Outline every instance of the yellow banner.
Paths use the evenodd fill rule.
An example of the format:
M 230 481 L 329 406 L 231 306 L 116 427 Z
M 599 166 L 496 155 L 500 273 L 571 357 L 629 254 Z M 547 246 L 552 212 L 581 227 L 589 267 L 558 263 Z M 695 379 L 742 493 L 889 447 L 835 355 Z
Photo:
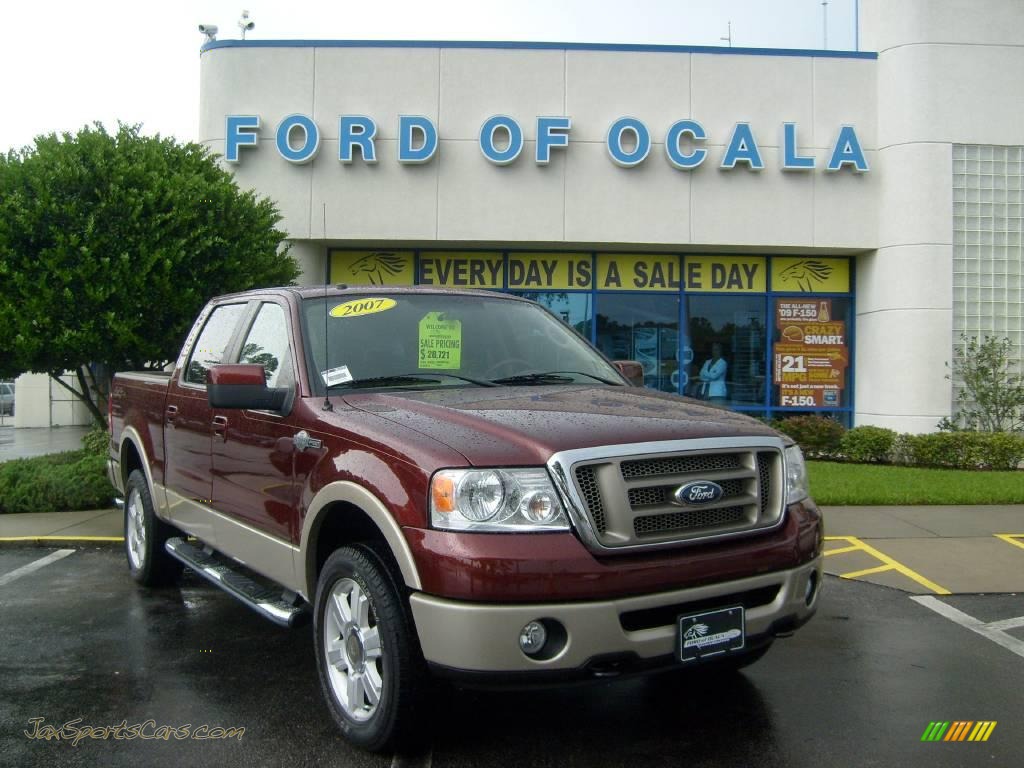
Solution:
M 689 292 L 743 292 L 764 293 L 766 289 L 766 259 L 762 257 L 734 256 L 686 256 L 684 260 L 684 270 L 685 290 Z
M 451 287 L 478 288 L 502 288 L 504 280 L 504 262 L 502 253 L 486 252 L 441 252 L 421 251 L 419 257 L 419 272 L 417 276 L 417 284 Z
M 591 255 L 584 253 L 513 253 L 509 255 L 508 274 L 508 288 L 516 290 L 590 290 L 593 282 Z
M 678 291 L 681 277 L 679 256 L 655 254 L 597 254 L 597 288 L 603 290 L 660 291 Z
M 772 290 L 779 292 L 829 293 L 844 293 L 850 291 L 849 258 L 797 257 L 775 257 L 772 261 Z
M 369 251 L 346 251 L 330 251 L 330 279 L 332 283 L 341 283 L 349 285 L 395 285 L 406 286 L 415 284 L 414 255 L 412 251 L 375 250 Z

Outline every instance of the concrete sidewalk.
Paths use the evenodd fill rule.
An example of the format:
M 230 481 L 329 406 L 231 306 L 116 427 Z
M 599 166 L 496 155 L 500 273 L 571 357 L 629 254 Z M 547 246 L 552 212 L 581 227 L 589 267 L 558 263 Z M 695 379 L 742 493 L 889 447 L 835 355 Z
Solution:
M 74 426 L 39 428 L 16 428 L 12 426 L 2 426 L 0 430 L 0 462 L 18 458 L 24 458 L 60 452 L 82 449 L 82 437 L 89 431 L 90 427 L 84 426 Z
M 1024 593 L 1024 505 L 992 506 L 864 507 L 825 507 L 826 545 L 825 571 L 834 575 L 866 581 L 919 594 L 972 593 Z M 0 515 L 0 543 L 100 541 L 120 542 L 123 535 L 123 513 L 117 509 L 76 512 Z

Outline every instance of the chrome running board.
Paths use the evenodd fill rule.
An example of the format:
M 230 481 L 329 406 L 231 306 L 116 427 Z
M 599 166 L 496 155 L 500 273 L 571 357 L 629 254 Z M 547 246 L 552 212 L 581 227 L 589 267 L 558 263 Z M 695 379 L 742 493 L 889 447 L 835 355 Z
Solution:
M 310 615 L 309 606 L 295 594 L 277 585 L 270 586 L 259 582 L 241 571 L 241 566 L 217 554 L 209 548 L 202 549 L 181 538 L 169 538 L 164 547 L 169 554 L 267 619 L 282 627 L 294 627 L 306 622 Z

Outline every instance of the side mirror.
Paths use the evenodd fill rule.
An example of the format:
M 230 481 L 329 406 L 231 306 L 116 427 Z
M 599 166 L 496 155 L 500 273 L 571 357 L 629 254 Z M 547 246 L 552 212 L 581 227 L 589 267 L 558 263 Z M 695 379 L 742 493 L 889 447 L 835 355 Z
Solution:
M 278 411 L 282 409 L 287 399 L 289 392 L 288 388 L 267 388 L 264 367 L 258 364 L 228 364 L 212 366 L 208 371 L 207 384 L 208 402 L 212 408 L 265 410 Z
M 643 386 L 643 367 L 639 362 L 627 360 L 616 360 L 612 361 L 615 368 L 634 386 Z

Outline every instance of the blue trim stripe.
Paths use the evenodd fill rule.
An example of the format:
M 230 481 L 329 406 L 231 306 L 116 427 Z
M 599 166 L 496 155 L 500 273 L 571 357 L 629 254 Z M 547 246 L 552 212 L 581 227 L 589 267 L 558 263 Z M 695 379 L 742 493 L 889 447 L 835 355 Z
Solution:
M 691 53 L 728 55 L 781 56 L 877 60 L 877 52 L 803 49 L 786 49 L 644 44 L 624 44 L 545 42 L 485 41 L 350 40 L 216 40 L 202 45 L 201 52 L 225 48 L 409 48 L 555 50 L 578 51 L 637 52 Z

